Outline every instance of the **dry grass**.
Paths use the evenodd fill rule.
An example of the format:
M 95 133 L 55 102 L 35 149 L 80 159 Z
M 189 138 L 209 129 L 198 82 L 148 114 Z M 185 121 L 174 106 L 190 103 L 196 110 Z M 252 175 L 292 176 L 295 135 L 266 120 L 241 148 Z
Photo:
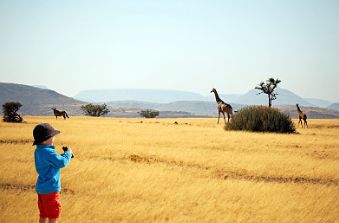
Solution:
M 0 222 L 36 222 L 38 217 L 37 200 L 34 187 L 37 176 L 34 167 L 32 140 L 32 130 L 37 123 L 48 122 L 63 132 L 56 139 L 56 146 L 61 154 L 61 145 L 69 145 L 74 150 L 76 157 L 67 168 L 62 170 L 62 196 L 63 210 L 60 222 L 228 222 L 339 222 L 339 120 L 309 120 L 309 129 L 298 128 L 299 134 L 276 134 L 224 131 L 222 125 L 216 125 L 216 119 L 125 119 L 74 117 L 68 120 L 56 120 L 51 117 L 24 117 L 26 123 L 20 124 L 0 123 Z

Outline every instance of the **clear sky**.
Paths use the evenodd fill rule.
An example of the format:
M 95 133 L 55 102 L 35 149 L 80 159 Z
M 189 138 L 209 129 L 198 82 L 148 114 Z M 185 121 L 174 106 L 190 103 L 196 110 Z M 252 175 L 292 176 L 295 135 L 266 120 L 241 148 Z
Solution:
M 303 97 L 312 97 L 334 101 L 339 101 L 339 0 L 231 0 L 122 0 L 118 1 L 86 0 L 0 0 L 0 81 L 36 85 L 43 85 L 72 97 L 81 90 L 92 89 L 125 88 L 142 88 L 187 90 L 207 95 L 213 86 L 223 93 L 244 93 L 253 88 L 261 81 L 271 77 L 282 79 L 281 87 L 291 90 Z

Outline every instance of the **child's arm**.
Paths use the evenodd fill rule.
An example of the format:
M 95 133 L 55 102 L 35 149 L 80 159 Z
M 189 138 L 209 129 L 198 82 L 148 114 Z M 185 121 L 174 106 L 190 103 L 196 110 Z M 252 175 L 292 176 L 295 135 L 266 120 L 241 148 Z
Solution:
M 47 159 L 54 167 L 58 168 L 62 168 L 66 166 L 70 161 L 71 159 L 72 153 L 68 151 L 65 151 L 65 153 L 61 155 L 59 154 L 54 150 L 50 151 L 49 151 L 48 157 Z

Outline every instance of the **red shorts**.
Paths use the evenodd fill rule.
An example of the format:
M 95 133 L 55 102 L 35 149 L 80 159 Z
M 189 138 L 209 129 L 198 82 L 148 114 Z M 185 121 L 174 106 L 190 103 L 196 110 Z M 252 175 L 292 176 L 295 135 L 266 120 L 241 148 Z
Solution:
M 43 218 L 51 218 L 55 219 L 60 217 L 61 209 L 61 205 L 60 196 L 59 192 L 53 192 L 55 193 L 45 194 L 38 194 L 38 205 L 40 213 L 40 217 Z

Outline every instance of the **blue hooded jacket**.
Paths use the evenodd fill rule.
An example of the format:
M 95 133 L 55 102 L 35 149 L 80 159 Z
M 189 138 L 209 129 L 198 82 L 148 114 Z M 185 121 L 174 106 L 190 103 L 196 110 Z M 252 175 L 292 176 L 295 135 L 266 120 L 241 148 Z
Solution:
M 47 194 L 55 192 L 60 192 L 61 187 L 60 178 L 60 168 L 67 166 L 71 159 L 72 153 L 68 151 L 61 155 L 56 152 L 54 146 L 50 145 L 37 145 L 34 156 L 36 170 L 39 175 L 37 180 L 36 187 L 36 192 L 39 194 Z

